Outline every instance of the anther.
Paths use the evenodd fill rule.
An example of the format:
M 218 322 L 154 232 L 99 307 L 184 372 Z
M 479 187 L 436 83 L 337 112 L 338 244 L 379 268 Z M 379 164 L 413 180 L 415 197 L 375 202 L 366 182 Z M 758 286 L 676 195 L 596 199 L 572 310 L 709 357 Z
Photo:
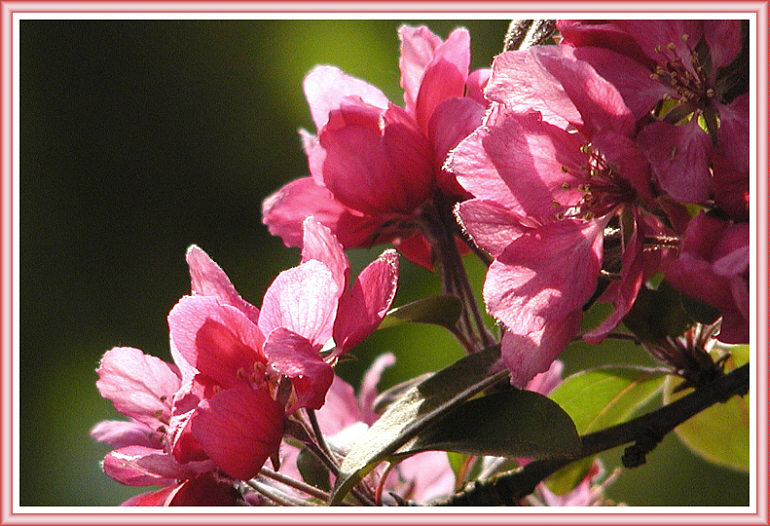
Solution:
M 570 184 L 567 182 L 563 182 L 561 185 L 562 189 L 569 190 L 570 188 Z
M 658 53 L 662 53 L 662 47 L 660 45 L 656 45 L 654 49 L 654 51 Z
M 672 42 L 670 42 L 667 44 L 667 48 L 672 51 L 676 49 L 676 45 Z
M 682 34 L 681 37 L 682 42 L 686 42 L 688 40 L 689 36 L 688 34 Z
M 569 168 L 567 166 L 563 165 L 562 164 L 561 169 L 564 173 L 568 173 L 569 172 Z
M 673 145 L 670 152 L 670 160 L 674 160 L 676 156 L 677 152 L 677 146 Z
M 708 88 L 706 91 L 706 95 L 708 98 L 712 98 L 715 96 L 715 92 L 713 88 Z
M 659 74 L 655 73 L 653 73 L 649 75 L 649 78 L 652 80 L 659 80 L 660 77 Z
M 551 203 L 554 208 L 560 208 L 562 205 L 558 202 L 554 200 L 554 201 Z

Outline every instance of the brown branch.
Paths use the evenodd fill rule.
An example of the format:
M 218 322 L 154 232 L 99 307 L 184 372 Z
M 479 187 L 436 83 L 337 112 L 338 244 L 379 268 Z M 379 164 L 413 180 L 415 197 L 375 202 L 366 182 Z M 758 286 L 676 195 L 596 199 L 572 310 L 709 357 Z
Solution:
M 495 478 L 470 484 L 465 490 L 438 504 L 452 506 L 517 505 L 519 500 L 533 492 L 536 486 L 550 475 L 572 462 L 627 443 L 634 443 L 625 450 L 622 460 L 626 467 L 635 467 L 644 463 L 646 455 L 659 443 L 662 438 L 680 424 L 718 402 L 725 402 L 733 396 L 746 394 L 749 389 L 749 365 L 747 364 L 719 378 L 676 401 L 629 421 L 581 437 L 582 447 L 580 454 L 572 457 L 556 457 L 532 462 L 515 471 L 502 474 Z

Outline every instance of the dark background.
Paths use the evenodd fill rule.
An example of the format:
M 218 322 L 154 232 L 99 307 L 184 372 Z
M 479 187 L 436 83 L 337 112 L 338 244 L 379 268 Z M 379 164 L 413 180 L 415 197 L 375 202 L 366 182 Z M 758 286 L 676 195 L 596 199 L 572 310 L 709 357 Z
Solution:
M 259 305 L 265 289 L 279 271 L 298 263 L 298 251 L 269 236 L 258 217 L 262 200 L 281 185 L 308 172 L 296 128 L 313 128 L 301 88 L 302 77 L 317 63 L 330 63 L 381 88 L 395 103 L 400 103 L 397 27 L 408 20 L 346 21 L 21 21 L 20 335 L 21 353 L 20 492 L 22 505 L 114 505 L 144 489 L 121 486 L 101 473 L 99 461 L 109 448 L 88 438 L 89 429 L 100 420 L 117 416 L 95 389 L 95 369 L 103 352 L 116 345 L 132 346 L 169 360 L 166 314 L 190 286 L 183 256 L 188 245 L 197 243 L 225 269 L 245 299 Z M 632 505 L 748 505 L 748 477 L 710 465 L 691 455 L 670 435 L 642 468 L 623 474 L 609 490 L 609 496 Z M 441 329 L 424 326 L 382 330 L 354 352 L 359 360 L 341 365 L 338 372 L 354 383 L 363 368 L 379 353 L 389 349 L 398 356 L 398 366 L 385 373 L 381 386 L 448 364 L 462 355 L 460 348 Z M 501 47 L 507 21 L 428 21 L 432 30 L 444 38 L 456 25 L 471 29 L 473 68 L 487 66 Z M 562 354 L 570 370 L 620 359 L 646 360 L 638 350 L 620 355 L 607 343 L 599 347 L 577 346 Z M 435 276 L 403 260 L 397 305 L 439 290 Z M 354 269 L 361 269 L 379 250 L 351 252 Z M 479 291 L 484 271 L 470 260 L 472 278 Z M 617 464 L 618 451 L 606 456 L 609 469 Z

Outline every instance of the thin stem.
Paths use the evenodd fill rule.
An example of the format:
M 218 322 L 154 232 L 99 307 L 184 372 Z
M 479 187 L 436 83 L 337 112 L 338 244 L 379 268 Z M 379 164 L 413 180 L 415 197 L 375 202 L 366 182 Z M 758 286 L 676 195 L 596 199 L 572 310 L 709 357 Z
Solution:
M 259 493 L 279 505 L 284 506 L 316 506 L 316 505 L 289 495 L 267 485 L 255 480 L 250 480 L 245 483 Z
M 281 483 L 303 492 L 311 496 L 319 499 L 323 501 L 328 501 L 331 495 L 317 488 L 302 481 L 297 480 L 264 467 L 260 470 L 260 474 L 266 477 L 277 481 Z
M 556 457 L 533 461 L 521 468 L 498 476 L 487 481 L 481 481 L 470 484 L 466 490 L 453 496 L 438 505 L 452 506 L 471 505 L 516 505 L 518 501 L 533 492 L 536 486 L 550 475 L 572 462 L 630 442 L 635 443 L 626 449 L 622 459 L 625 467 L 635 467 L 644 463 L 647 456 L 667 433 L 683 422 L 718 402 L 725 402 L 735 395 L 745 395 L 749 389 L 749 363 L 730 373 L 722 376 L 674 402 L 632 420 L 581 437 L 582 445 L 580 454 L 569 457 Z
M 307 415 L 317 442 L 321 448 L 330 458 L 334 460 L 335 456 L 329 447 L 320 428 L 315 412 L 315 411 L 309 408 L 306 408 L 306 413 Z

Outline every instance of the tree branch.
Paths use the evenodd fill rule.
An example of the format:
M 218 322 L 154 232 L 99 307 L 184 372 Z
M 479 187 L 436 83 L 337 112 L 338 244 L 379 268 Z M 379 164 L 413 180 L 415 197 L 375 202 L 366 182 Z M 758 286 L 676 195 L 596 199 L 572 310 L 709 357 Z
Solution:
M 646 455 L 659 443 L 662 438 L 681 423 L 718 402 L 725 402 L 733 396 L 746 394 L 749 389 L 749 363 L 719 378 L 676 401 L 630 421 L 582 436 L 582 448 L 580 454 L 573 457 L 556 457 L 534 461 L 515 471 L 502 474 L 489 480 L 472 483 L 462 492 L 454 495 L 438 505 L 455 506 L 517 505 L 519 500 L 534 491 L 535 487 L 547 477 L 572 462 L 630 442 L 635 443 L 626 449 L 622 459 L 625 467 L 635 467 L 644 463 Z

